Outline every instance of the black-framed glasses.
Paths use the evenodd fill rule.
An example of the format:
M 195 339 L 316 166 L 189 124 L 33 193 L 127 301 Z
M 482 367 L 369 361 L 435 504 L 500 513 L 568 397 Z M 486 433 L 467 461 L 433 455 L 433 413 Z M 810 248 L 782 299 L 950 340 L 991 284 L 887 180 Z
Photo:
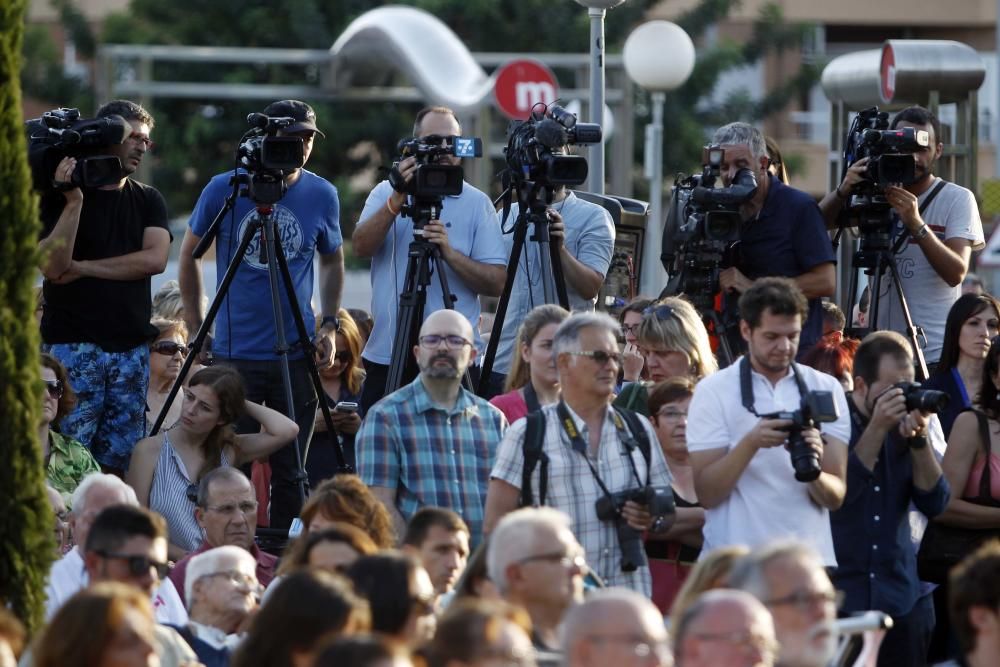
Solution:
M 156 145 L 153 141 L 149 136 L 145 135 L 135 132 L 134 132 L 129 135 L 128 139 L 136 143 L 141 143 L 145 146 L 147 150 L 151 150 Z
M 47 379 L 42 381 L 44 382 L 49 396 L 55 399 L 58 399 L 62 397 L 65 389 L 64 384 L 61 380 L 47 380 Z
M 179 352 L 181 353 L 182 357 L 186 357 L 188 353 L 188 349 L 185 345 L 172 341 L 159 341 L 152 344 L 151 351 L 168 356 L 172 356 Z
M 568 353 L 575 356 L 581 356 L 590 358 L 600 366 L 606 365 L 609 361 L 613 361 L 620 368 L 623 362 L 623 354 L 619 352 L 608 352 L 601 350 L 583 350 L 581 351 L 572 351 Z
M 473 343 L 458 335 L 444 335 L 430 334 L 419 337 L 420 346 L 431 349 L 439 348 L 443 341 L 448 350 L 453 350 L 461 349 L 466 345 L 472 346 Z
M 652 316 L 659 320 L 666 320 L 676 317 L 676 311 L 672 306 L 665 304 L 659 305 L 651 305 L 643 310 L 643 317 Z
M 258 505 L 256 500 L 244 501 L 237 503 L 229 503 L 224 505 L 208 506 L 204 509 L 226 515 L 232 515 L 238 512 L 244 514 L 252 514 L 257 511 Z
M 561 565 L 563 567 L 568 568 L 574 566 L 582 570 L 586 568 L 586 560 L 582 554 L 550 553 L 545 554 L 540 554 L 526 557 L 518 561 L 518 564 L 525 564 L 535 562 L 543 562 Z
M 839 608 L 844 600 L 844 595 L 843 591 L 835 591 L 831 590 L 823 591 L 798 590 L 786 596 L 765 601 L 765 605 L 769 607 L 776 606 L 784 606 L 789 605 L 794 606 L 801 611 L 807 611 L 818 604 L 829 604 Z
M 147 556 L 139 555 L 124 554 L 106 551 L 97 551 L 96 553 L 104 558 L 124 560 L 128 564 L 129 572 L 134 576 L 140 576 L 148 574 L 151 569 L 155 569 L 158 576 L 161 579 L 167 576 L 169 569 L 168 563 L 154 560 Z
M 641 322 L 629 325 L 622 324 L 621 329 L 624 334 L 630 334 L 634 336 L 637 336 L 641 326 Z

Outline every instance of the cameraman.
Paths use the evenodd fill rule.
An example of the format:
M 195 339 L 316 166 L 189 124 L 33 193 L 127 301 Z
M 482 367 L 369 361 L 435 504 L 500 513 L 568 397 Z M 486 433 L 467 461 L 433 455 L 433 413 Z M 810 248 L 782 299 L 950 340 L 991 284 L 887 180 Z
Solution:
M 769 172 L 770 161 L 764 136 L 760 130 L 746 123 L 734 122 L 716 130 L 712 143 L 725 149 L 721 173 L 724 186 L 730 187 L 739 169 L 751 169 L 758 184 L 755 195 L 739 209 L 743 220 L 740 232 L 739 255 L 735 266 L 724 269 L 719 278 L 720 287 L 726 296 L 727 309 L 731 310 L 739 294 L 744 293 L 756 279 L 767 276 L 781 276 L 791 278 L 809 301 L 798 348 L 804 352 L 822 336 L 822 318 L 821 297 L 832 296 L 837 285 L 832 247 L 820 213 L 812 197 L 786 185 Z M 735 335 L 734 348 L 744 348 L 744 342 Z
M 759 279 L 740 297 L 740 330 L 749 347 L 747 355 L 730 366 L 703 379 L 696 385 L 688 416 L 687 438 L 697 495 L 706 511 L 703 554 L 721 546 L 742 544 L 753 547 L 772 540 L 789 537 L 802 540 L 815 548 L 829 567 L 835 563 L 828 511 L 839 507 L 844 500 L 849 421 L 844 391 L 836 378 L 794 363 L 807 306 L 805 297 L 790 279 L 773 277 Z M 835 422 L 801 428 L 802 445 L 793 454 L 807 452 L 819 458 L 819 478 L 805 483 L 796 480 L 785 443 L 790 440 L 791 420 L 770 417 L 771 413 L 801 411 L 811 392 L 829 392 L 838 412 Z
M 64 190 L 45 193 L 41 199 L 41 240 L 44 307 L 41 328 L 44 349 L 63 362 L 78 398 L 76 409 L 60 422 L 63 433 L 84 443 L 104 469 L 123 476 L 134 444 L 145 435 L 145 403 L 148 378 L 149 342 L 158 332 L 151 324 L 150 277 L 165 271 L 170 242 L 165 200 L 157 190 L 130 178 L 151 146 L 150 133 L 155 121 L 143 107 L 130 101 L 116 100 L 103 105 L 95 114 L 99 119 L 118 114 L 128 121 L 131 130 L 122 143 L 110 145 L 100 152 L 120 158 L 122 169 L 121 181 L 108 186 L 82 189 L 69 184 L 77 162 L 72 156 L 59 161 L 52 180 Z
M 288 189 L 272 210 L 304 323 L 311 333 L 316 320 L 311 303 L 314 282 L 313 261 L 318 252 L 322 325 L 316 337 L 315 361 L 320 370 L 332 366 L 344 272 L 338 192 L 331 182 L 301 167 L 282 176 Z M 260 403 L 285 414 L 289 413 L 279 359 L 275 351 L 276 335 L 267 264 L 260 262 L 259 241 L 255 241 L 242 259 L 216 321 L 212 356 L 235 367 L 243 378 L 247 400 Z M 215 176 L 204 189 L 192 213 L 179 256 L 179 279 L 186 321 L 190 332 L 198 331 L 203 321 L 201 260 L 191 255 L 232 190 L 231 171 Z M 292 394 L 301 452 L 313 432 L 316 396 L 302 351 L 293 346 L 300 339 L 283 289 L 279 291 L 287 341 L 293 347 L 289 355 Z M 271 455 L 270 527 L 286 528 L 300 509 L 297 456 L 292 442 Z M 247 197 L 238 197 L 229 218 L 218 225 L 216 240 L 216 280 L 220 284 L 246 227 L 258 217 L 254 202 Z M 296 100 L 280 100 L 262 110 L 267 117 L 289 117 L 295 121 L 277 133 L 303 139 L 304 164 L 310 157 L 315 135 L 324 136 L 317 127 L 315 111 L 307 104 Z M 238 425 L 240 432 L 256 432 L 258 425 L 245 418 Z
M 623 551 L 617 523 L 622 522 L 638 532 L 632 546 L 642 553 L 641 531 L 667 532 L 674 515 L 652 516 L 647 507 L 632 500 L 625 502 L 617 521 L 599 519 L 596 505 L 610 494 L 651 487 L 668 488 L 672 479 L 652 427 L 643 416 L 634 415 L 643 433 L 631 431 L 625 418 L 610 405 L 622 356 L 616 340 L 620 330 L 617 322 L 603 312 L 575 313 L 561 324 L 554 335 L 553 350 L 562 389 L 562 401 L 541 407 L 544 423 L 535 436 L 541 438 L 539 462 L 529 473 L 531 503 L 545 504 L 568 513 L 572 520 L 572 530 L 586 550 L 586 562 L 608 586 L 624 586 L 648 595 L 652 594 L 649 564 L 641 564 L 635 571 L 623 571 Z M 517 508 L 524 500 L 524 456 L 529 418 L 520 420 L 508 429 L 497 451 L 486 500 L 485 529 L 488 534 L 503 515 Z M 645 438 L 648 460 L 638 439 Z M 555 568 L 558 557 L 552 559 Z
M 913 356 L 909 342 L 897 332 L 881 331 L 865 336 L 854 358 L 854 390 L 850 396 L 851 434 L 847 470 L 847 491 L 843 506 L 830 515 L 838 566 L 833 574 L 834 586 L 846 594 L 842 612 L 857 612 L 873 609 L 890 614 L 895 622 L 880 646 L 879 665 L 924 665 L 934 625 L 934 608 L 929 595 L 922 598 L 908 516 L 909 502 L 930 519 L 944 511 L 949 499 L 949 487 L 935 456 L 935 448 L 928 443 L 928 432 L 935 433 L 943 440 L 937 418 L 919 410 L 907 410 L 905 392 L 894 384 L 914 380 Z
M 934 176 L 933 170 L 943 151 L 939 119 L 927 109 L 916 106 L 901 110 L 892 121 L 891 129 L 910 127 L 928 133 L 928 145 L 913 153 L 916 180 L 910 184 L 887 186 L 884 194 L 894 213 L 894 243 L 906 235 L 905 243 L 894 259 L 914 324 L 923 327 L 927 340 L 924 356 L 928 365 L 936 364 L 940 359 L 946 317 L 951 306 L 961 294 L 961 285 L 969 267 L 971 252 L 984 246 L 983 228 L 974 194 L 967 189 Z M 849 167 L 839 187 L 825 196 L 820 205 L 828 226 L 836 227 L 838 217 L 855 187 L 864 181 L 869 158 L 862 158 Z M 906 335 L 906 327 L 898 297 L 889 273 L 881 285 L 878 321 L 870 324 L 876 328 L 892 330 Z
M 461 195 L 444 197 L 442 219 L 429 221 L 421 230 L 414 230 L 412 217 L 400 214 L 408 195 L 392 186 L 387 180 L 378 184 L 369 195 L 352 237 L 354 252 L 361 257 L 371 257 L 372 310 L 375 326 L 363 352 L 366 377 L 360 401 L 362 413 L 383 397 L 398 324 L 396 320 L 399 300 L 407 275 L 408 246 L 418 233 L 427 241 L 438 246 L 443 263 L 438 266 L 446 272 L 449 290 L 457 297 L 453 307 L 470 321 L 474 331 L 476 349 L 483 349 L 478 327 L 480 312 L 479 295 L 499 296 L 505 283 L 507 258 L 494 207 L 487 195 L 464 181 Z M 416 116 L 413 133 L 423 143 L 442 143 L 462 133 L 454 111 L 446 107 L 436 106 L 422 109 Z M 438 279 L 433 276 L 427 290 L 423 319 L 445 306 Z M 408 156 L 395 167 L 404 183 L 410 184 L 419 165 L 415 156 Z M 441 164 L 460 165 L 462 159 L 454 155 L 439 155 L 436 160 Z M 478 381 L 478 367 L 473 367 L 472 380 Z

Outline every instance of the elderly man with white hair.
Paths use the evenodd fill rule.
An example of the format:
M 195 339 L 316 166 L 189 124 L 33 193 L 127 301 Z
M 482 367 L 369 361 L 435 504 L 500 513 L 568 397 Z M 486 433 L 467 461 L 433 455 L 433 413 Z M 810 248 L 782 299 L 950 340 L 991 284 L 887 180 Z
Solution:
M 669 667 L 673 664 L 669 649 L 667 633 L 662 616 L 656 607 L 647 597 L 628 589 L 614 588 L 593 592 L 584 603 L 567 612 L 562 633 L 562 647 L 565 667 Z
M 193 556 L 189 562 L 185 582 L 185 593 L 190 619 L 186 625 L 174 627 L 189 644 L 205 667 L 226 667 L 229 663 L 231 654 L 241 640 L 241 630 L 249 616 L 257 606 L 261 589 L 256 576 L 256 560 L 247 550 L 227 544 Z
M 582 600 L 583 585 L 582 574 L 586 567 L 582 548 L 571 531 L 569 515 L 557 510 L 545 507 L 520 509 L 505 516 L 496 527 L 490 539 L 487 555 L 487 570 L 490 578 L 506 601 L 525 607 L 531 618 L 533 630 L 532 642 L 538 650 L 559 650 L 557 630 L 567 609 Z
M 46 585 L 46 620 L 50 620 L 57 610 L 74 594 L 88 585 L 88 578 L 84 565 L 82 550 L 94 519 L 107 507 L 119 504 L 139 506 L 135 491 L 116 476 L 102 473 L 91 473 L 82 480 L 73 493 L 69 521 L 69 526 L 75 546 L 52 565 Z M 152 597 L 152 602 L 157 621 L 162 623 L 183 624 L 187 622 L 188 616 L 173 584 L 168 579 L 164 578 Z

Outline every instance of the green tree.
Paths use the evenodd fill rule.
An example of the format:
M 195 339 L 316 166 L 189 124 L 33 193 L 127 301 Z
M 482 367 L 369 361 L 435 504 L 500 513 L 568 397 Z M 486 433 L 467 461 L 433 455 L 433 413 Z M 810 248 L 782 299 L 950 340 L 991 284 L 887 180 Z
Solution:
M 37 428 L 41 415 L 37 327 L 33 315 L 36 301 L 33 288 L 38 230 L 37 204 L 31 188 L 21 110 L 20 73 L 25 6 L 25 0 L 8 0 L 0 5 L 0 135 L 0 208 L 4 213 L 0 231 L 0 461 L 0 542 L 0 604 L 6 604 L 31 630 L 40 627 L 44 611 L 44 582 L 53 557 L 52 514 L 44 491 L 44 475 Z

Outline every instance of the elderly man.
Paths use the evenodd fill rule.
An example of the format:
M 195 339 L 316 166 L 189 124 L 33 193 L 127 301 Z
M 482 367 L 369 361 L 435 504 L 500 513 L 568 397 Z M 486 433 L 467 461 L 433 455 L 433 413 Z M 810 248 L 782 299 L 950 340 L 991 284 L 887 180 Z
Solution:
M 196 555 L 217 547 L 228 545 L 239 547 L 250 553 L 256 561 L 256 577 L 264 587 L 273 579 L 277 561 L 276 557 L 260 550 L 254 540 L 257 519 L 256 510 L 257 506 L 253 490 L 247 477 L 236 468 L 220 467 L 210 472 L 202 478 L 199 484 L 195 515 L 205 534 L 205 540 L 199 548 L 177 563 L 170 573 L 170 578 L 183 600 L 186 590 L 186 572 L 191 559 Z
M 531 617 L 533 632 L 533 642 L 538 650 L 559 650 L 557 630 L 568 608 L 582 600 L 584 561 L 582 549 L 570 529 L 570 519 L 565 513 L 549 508 L 523 508 L 507 515 L 499 522 L 490 539 L 487 556 L 487 570 L 489 577 L 505 599 L 526 609 Z
M 618 589 L 606 589 L 594 593 L 588 597 L 587 601 L 571 610 L 567 615 L 562 636 L 562 644 L 566 667 L 630 667 L 661 666 L 668 667 L 672 664 L 663 617 L 649 599 L 633 591 Z
M 755 597 L 743 591 L 725 590 L 712 590 L 701 595 L 673 624 L 675 663 L 677 667 L 769 667 L 773 665 L 777 646 L 773 622 L 770 613 Z
M 522 504 L 531 504 L 524 487 L 525 478 L 538 493 L 537 502 L 565 511 L 571 518 L 572 531 L 584 546 L 587 562 L 607 584 L 631 588 L 649 596 L 651 589 L 649 566 L 641 550 L 641 531 L 664 532 L 671 526 L 673 512 L 653 515 L 648 507 L 631 499 L 621 504 L 611 494 L 654 487 L 667 490 L 672 480 L 661 451 L 651 426 L 644 417 L 618 411 L 610 406 L 622 358 L 617 344 L 618 323 L 604 313 L 576 313 L 561 324 L 554 335 L 553 345 L 563 400 L 541 408 L 545 424 L 528 438 L 527 419 L 518 421 L 506 435 L 498 450 L 487 500 L 486 523 L 488 532 L 503 515 Z M 540 446 L 539 459 L 546 462 L 525 473 L 525 451 L 532 445 Z M 616 508 L 609 513 L 599 513 L 598 506 Z
M 451 591 L 465 568 L 469 554 L 469 530 L 462 518 L 450 510 L 437 507 L 423 507 L 415 513 L 408 524 L 403 540 L 403 550 L 417 557 L 429 575 L 438 598 Z
M 385 506 L 393 518 L 397 534 L 404 535 L 406 523 L 421 506 L 429 505 L 447 508 L 462 516 L 469 528 L 472 545 L 478 544 L 483 532 L 483 509 L 489 478 L 489 466 L 507 424 L 500 410 L 460 386 L 462 377 L 476 353 L 471 323 L 458 311 L 442 310 L 429 315 L 420 329 L 419 344 L 412 349 L 421 372 L 416 380 L 386 397 L 369 410 L 356 441 L 358 474 Z
M 260 589 L 255 572 L 257 562 L 246 550 L 236 546 L 226 545 L 193 556 L 188 564 L 185 595 L 188 602 L 190 619 L 188 625 L 176 628 L 181 636 L 187 641 L 205 667 L 224 667 L 229 664 L 231 654 L 240 640 L 238 633 L 257 605 L 257 595 Z
M 117 477 L 109 474 L 93 473 L 84 478 L 73 493 L 69 527 L 76 546 L 53 564 L 46 586 L 46 620 L 51 619 L 57 610 L 75 593 L 88 585 L 88 576 L 84 566 L 83 548 L 87 541 L 92 524 L 97 516 L 107 507 L 121 504 L 135 507 L 139 505 L 134 490 Z M 163 623 L 184 624 L 188 617 L 177 591 L 169 580 L 165 578 L 153 594 L 152 601 L 157 621 Z
M 783 542 L 763 547 L 738 561 L 728 579 L 730 587 L 746 591 L 758 598 L 771 612 L 778 641 L 781 646 L 776 665 L 783 667 L 825 667 L 834 654 L 837 646 L 837 635 L 834 625 L 837 609 L 837 597 L 819 556 L 813 549 L 801 543 Z

